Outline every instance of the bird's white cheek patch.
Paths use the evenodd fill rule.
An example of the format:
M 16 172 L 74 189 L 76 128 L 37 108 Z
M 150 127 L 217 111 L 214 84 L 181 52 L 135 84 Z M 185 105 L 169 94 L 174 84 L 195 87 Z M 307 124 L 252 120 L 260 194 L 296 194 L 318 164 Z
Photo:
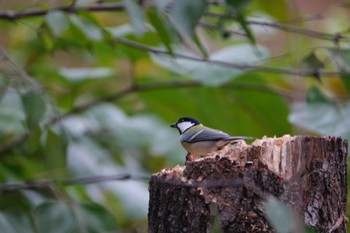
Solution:
M 180 122 L 182 123 L 178 123 L 177 126 L 180 130 L 181 132 L 182 133 L 188 129 L 189 128 L 193 126 L 195 124 L 191 122 Z

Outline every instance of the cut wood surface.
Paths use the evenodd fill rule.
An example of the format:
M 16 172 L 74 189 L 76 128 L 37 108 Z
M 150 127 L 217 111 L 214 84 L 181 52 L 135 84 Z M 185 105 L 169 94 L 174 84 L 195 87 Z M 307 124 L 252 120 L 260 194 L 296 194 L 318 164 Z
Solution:
M 324 136 L 325 137 L 293 136 L 286 135 L 280 138 L 265 138 L 257 140 L 250 145 L 241 142 L 234 147 L 230 145 L 217 152 L 196 160 L 187 162 L 185 166 L 165 169 L 158 173 L 152 175 L 150 182 L 149 223 L 148 233 L 182 232 L 201 233 L 210 232 L 213 222 L 219 222 L 223 232 L 275 232 L 266 219 L 263 204 L 268 196 L 273 195 L 292 208 L 299 214 L 302 220 L 317 232 L 346 232 L 345 210 L 347 195 L 346 165 L 347 149 L 347 141 L 340 138 Z

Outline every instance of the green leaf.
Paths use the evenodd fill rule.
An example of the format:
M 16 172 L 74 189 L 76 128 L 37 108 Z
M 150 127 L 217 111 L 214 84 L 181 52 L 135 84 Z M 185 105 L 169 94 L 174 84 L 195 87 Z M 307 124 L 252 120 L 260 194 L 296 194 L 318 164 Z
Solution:
M 332 60 L 338 68 L 341 71 L 350 73 L 350 68 L 348 65 L 350 62 L 350 49 L 343 49 L 333 48 L 329 48 L 327 49 L 330 55 L 333 60 Z
M 195 44 L 196 44 L 199 49 L 206 60 L 208 57 L 208 53 L 206 49 L 202 43 L 201 42 L 198 36 L 197 35 L 196 33 L 194 36 L 194 40 L 193 38 Z
M 79 17 L 80 17 L 86 21 L 94 25 L 102 30 L 102 28 L 95 16 L 92 12 L 88 11 L 87 11 L 82 10 L 78 12 Z
M 136 2 L 135 0 L 123 0 L 125 6 L 131 21 L 131 23 L 134 28 L 137 35 L 140 36 L 145 32 L 145 17 L 143 12 L 140 7 Z
M 301 63 L 301 67 L 305 69 L 309 69 L 313 71 L 313 72 L 312 76 L 314 77 L 319 81 L 320 81 L 320 77 L 319 70 L 325 67 L 324 63 L 316 56 L 315 52 L 310 52 L 307 56 L 303 58 Z
M 201 43 L 198 37 L 195 32 L 196 25 L 197 25 L 200 19 L 206 10 L 207 4 L 206 0 L 195 0 L 191 1 L 185 0 L 177 0 L 174 4 L 171 9 L 170 15 L 170 19 L 174 26 L 177 30 L 181 36 L 191 40 L 196 44 L 204 56 L 207 57 L 207 52 L 204 47 Z
M 293 124 L 310 131 L 323 135 L 340 136 L 350 140 L 350 128 L 345 126 L 350 125 L 350 101 L 345 102 L 341 105 L 337 105 L 336 103 L 330 101 L 324 97 L 320 97 L 320 93 L 316 91 L 312 89 L 308 92 L 313 92 L 307 95 L 313 95 L 313 101 L 307 102 L 301 102 L 292 104 L 291 109 L 291 113 L 289 116 L 289 121 Z
M 70 207 L 65 204 L 61 202 L 52 201 L 50 202 L 46 202 L 42 204 L 35 208 L 34 213 L 34 221 L 37 229 L 37 233 L 69 233 L 74 232 L 75 226 L 75 218 L 72 212 Z
M 309 69 L 319 69 L 324 68 L 324 63 L 316 56 L 315 52 L 310 52 L 309 54 L 302 59 L 302 67 Z
M 264 205 L 266 216 L 268 220 L 276 231 L 278 233 L 283 233 L 298 232 L 300 233 L 305 232 L 301 229 L 305 228 L 301 222 L 294 212 L 283 203 L 276 198 L 272 196 L 270 196 L 264 204 Z
M 243 11 L 246 7 L 251 1 L 249 0 L 226 0 L 226 2 L 235 12 L 239 12 Z
M 229 15 L 232 15 L 237 18 L 236 19 L 246 34 L 251 43 L 255 45 L 256 43 L 255 37 L 254 36 L 252 32 L 246 19 L 245 13 L 244 12 L 246 7 L 250 2 L 250 0 L 226 0 L 226 2 L 228 5 L 226 12 L 227 11 Z
M 153 1 L 152 2 L 160 12 L 161 11 L 166 12 L 167 8 L 170 7 L 173 2 L 172 0 L 155 0 Z
M 52 35 L 41 30 L 39 31 L 38 32 L 38 38 L 40 38 L 41 43 L 42 43 L 47 51 L 51 51 L 53 49 L 55 42 L 55 40 L 53 36 Z
M 7 71 L 3 70 L 3 66 L 7 66 L 4 63 L 4 58 L 1 63 L 0 61 L 0 101 L 1 101 L 3 97 L 6 94 L 6 90 L 9 85 L 9 80 L 10 79 L 6 78 L 6 72 Z M 1 58 L 1 54 L 0 52 L 0 56 Z
M 350 70 L 349 66 L 350 62 L 350 49 L 344 49 L 332 48 L 328 48 L 327 50 L 331 57 L 333 62 L 338 69 L 341 73 L 341 79 L 343 82 L 349 94 L 350 92 Z
M 29 217 L 26 216 L 22 214 L 12 214 L 5 212 L 0 212 L 0 228 L 2 232 L 11 233 L 19 233 L 34 232 Z
M 65 78 L 73 83 L 78 83 L 86 80 L 95 79 L 102 79 L 110 77 L 115 74 L 115 70 L 111 68 L 105 67 L 101 67 L 97 68 L 60 68 L 59 71 L 60 75 L 61 75 Z
M 256 43 L 255 37 L 254 36 L 249 26 L 245 16 L 243 13 L 239 13 L 237 16 L 237 20 L 240 24 L 242 28 L 246 34 L 251 43 L 255 45 Z
M 313 87 L 310 87 L 306 94 L 306 99 L 308 103 L 333 103 L 333 101 L 323 94 L 320 89 L 315 86 L 311 86 Z
M 208 62 L 202 61 L 196 61 L 188 59 L 174 58 L 168 55 L 160 54 L 151 54 L 153 61 L 162 66 L 180 74 L 187 75 L 192 79 L 200 82 L 206 85 L 217 86 L 224 84 L 248 71 L 239 69 L 232 67 L 227 67 L 216 65 L 211 63 L 210 60 L 220 61 L 230 63 L 243 65 L 248 64 L 250 65 L 255 64 L 257 65 L 261 63 L 260 60 L 262 60 L 268 56 L 268 51 L 264 47 L 258 46 L 260 52 L 260 56 L 248 45 L 233 45 L 235 46 L 226 47 L 214 53 L 209 56 Z M 195 58 L 196 56 L 183 49 L 177 49 L 176 53 L 187 55 Z
M 26 115 L 26 119 L 28 127 L 31 129 L 38 127 L 46 110 L 45 100 L 44 99 L 41 93 L 40 93 L 32 91 L 22 96 L 22 102 Z
M 75 5 L 85 5 L 91 3 L 98 3 L 101 1 L 99 0 L 76 0 L 75 3 Z
M 42 137 L 42 131 L 39 127 L 35 127 L 31 129 L 30 128 L 30 133 L 25 142 L 25 148 L 27 153 L 38 153 L 38 151 L 37 150 L 41 148 L 41 141 L 40 141 Z
M 44 149 L 47 162 L 48 168 L 53 179 L 57 178 L 62 177 L 62 172 L 64 172 L 66 167 L 67 140 L 66 136 L 63 129 L 57 131 L 59 131 L 60 132 L 55 132 L 51 130 L 47 131 L 46 141 L 44 145 Z
M 131 26 L 128 24 L 124 24 L 116 27 L 112 27 L 107 29 L 110 34 L 114 37 L 125 37 L 129 36 L 133 34 L 133 30 Z
M 212 221 L 211 226 L 209 232 L 210 233 L 223 233 L 223 231 L 221 225 L 220 218 L 217 214 L 217 217 L 216 215 Z
M 76 210 L 78 220 L 79 218 L 79 222 L 82 226 L 80 227 L 83 228 L 87 233 L 114 232 L 117 230 L 117 225 L 116 221 L 113 216 L 107 209 L 100 205 L 95 203 L 90 203 L 86 204 L 80 205 Z
M 8 91 L 3 97 L 0 102 L 0 125 L 1 133 L 4 134 L 20 134 L 25 132 L 24 123 L 25 118 L 25 114 L 21 100 L 18 94 L 17 93 Z
M 93 233 L 112 232 L 117 229 L 117 225 L 113 216 L 104 208 L 100 205 L 92 203 L 80 205 L 72 203 L 68 206 L 66 203 L 55 201 L 50 201 L 42 204 L 35 208 L 34 213 L 34 220 L 38 233 L 69 233 L 78 232 Z
M 191 39 L 194 39 L 195 32 L 194 31 L 196 26 L 206 9 L 207 4 L 205 0 L 195 0 L 191 1 L 185 0 L 179 0 L 175 2 L 171 9 L 170 16 L 171 19 L 177 30 Z
M 154 8 L 153 8 L 148 11 L 148 15 L 151 23 L 157 31 L 163 43 L 167 49 L 168 52 L 172 55 L 173 55 L 172 42 L 172 36 L 168 29 L 169 25 L 166 24 L 166 22 L 165 17 L 164 17 Z
M 122 147 L 139 148 L 147 147 L 152 154 L 163 154 L 172 149 L 173 143 L 168 141 L 167 138 L 172 136 L 171 130 L 166 126 L 164 131 L 164 126 L 154 117 L 144 115 L 140 115 L 128 118 L 122 111 L 115 107 L 110 105 L 104 104 L 93 108 L 88 111 L 87 115 L 92 122 L 98 122 L 102 130 L 110 132 L 110 137 L 115 137 L 117 141 L 112 143 L 118 144 Z
M 109 151 L 105 147 L 98 144 L 98 140 L 85 137 L 81 137 L 81 138 L 70 143 L 68 153 L 68 164 L 70 173 L 79 176 L 86 176 L 86 174 L 99 176 L 123 173 L 125 172 L 125 168 L 120 166 L 115 163 Z M 138 217 L 144 217 L 147 213 L 148 193 L 147 188 L 143 183 L 137 182 L 126 182 L 108 182 L 100 186 L 101 191 L 105 191 L 117 196 L 129 216 Z M 105 133 L 96 135 L 100 140 L 104 137 L 108 137 L 107 140 L 111 143 L 115 142 L 119 143 L 120 139 L 127 141 L 127 136 L 116 137 L 111 133 L 115 130 L 110 128 L 117 128 L 119 124 L 114 125 L 116 118 L 112 115 L 106 115 L 105 112 L 95 112 L 101 116 L 98 116 L 110 120 L 107 127 L 99 129 Z M 119 149 L 119 153 L 128 154 L 129 149 L 137 151 L 136 148 L 131 145 L 124 145 Z M 102 110 L 100 105 L 95 111 Z M 124 159 L 136 159 L 130 154 L 131 157 Z M 135 173 L 140 174 L 136 167 Z M 91 192 L 91 195 L 92 200 L 95 196 Z M 133 172 L 131 167 L 128 172 Z M 109 113 L 115 113 L 117 112 L 109 111 Z M 92 120 L 89 122 L 98 123 Z M 124 129 L 117 129 L 122 132 Z M 129 191 L 133 189 L 133 193 Z M 135 141 L 138 139 L 132 139 Z M 122 151 L 123 148 L 126 151 Z
M 71 23 L 79 29 L 86 37 L 92 41 L 101 41 L 104 37 L 101 28 L 93 22 L 92 22 L 85 17 L 81 17 L 78 15 L 70 15 L 70 19 Z
M 311 226 L 305 225 L 304 231 L 306 232 L 304 233 L 315 233 L 315 231 Z
M 282 21 L 288 18 L 289 13 L 289 9 L 288 4 L 286 1 L 282 1 L 266 0 L 257 0 L 253 2 L 255 3 L 253 4 L 258 4 L 258 8 L 259 8 L 271 16 L 277 20 L 275 21 Z M 271 4 L 275 5 L 273 6 L 275 7 L 271 7 Z
M 49 11 L 45 16 L 46 23 L 53 34 L 55 36 L 61 36 L 61 35 L 69 26 L 69 22 L 66 15 L 62 12 L 57 10 L 52 10 L 54 11 Z

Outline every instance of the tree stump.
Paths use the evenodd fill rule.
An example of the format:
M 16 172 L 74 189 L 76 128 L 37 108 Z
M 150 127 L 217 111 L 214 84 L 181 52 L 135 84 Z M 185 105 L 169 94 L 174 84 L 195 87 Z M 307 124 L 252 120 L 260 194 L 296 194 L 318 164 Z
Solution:
M 269 195 L 273 195 L 292 208 L 299 214 L 306 224 L 310 226 L 317 232 L 331 232 L 342 233 L 346 232 L 346 222 L 345 212 L 347 196 L 346 164 L 347 150 L 347 141 L 340 138 L 326 136 L 322 137 L 294 136 L 286 135 L 280 138 L 264 138 L 247 145 L 243 142 L 234 147 L 230 145 L 217 152 L 193 161 L 188 161 L 184 167 L 178 166 L 171 169 L 164 169 L 160 172 L 152 175 L 149 188 L 150 192 L 150 197 L 148 218 L 149 222 L 148 233 L 178 233 L 182 232 L 199 233 L 210 232 L 214 219 L 219 222 L 222 232 L 274 232 L 264 213 L 263 203 Z

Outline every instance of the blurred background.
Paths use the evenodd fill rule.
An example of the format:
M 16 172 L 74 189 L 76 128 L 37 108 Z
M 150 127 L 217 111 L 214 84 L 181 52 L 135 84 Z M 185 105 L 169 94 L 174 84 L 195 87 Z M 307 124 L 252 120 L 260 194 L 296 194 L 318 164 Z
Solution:
M 207 126 L 220 129 L 232 135 L 260 137 L 281 136 L 285 134 L 330 135 L 350 139 L 350 93 L 349 3 L 329 0 L 289 1 L 246 0 L 226 1 L 179 0 L 117 1 L 79 0 L 74 1 L 0 0 L 0 232 L 12 233 L 31 232 L 39 233 L 86 232 L 147 232 L 148 182 L 150 175 L 164 168 L 184 164 L 186 154 L 178 141 L 178 132 L 168 126 L 182 116 L 194 116 Z

